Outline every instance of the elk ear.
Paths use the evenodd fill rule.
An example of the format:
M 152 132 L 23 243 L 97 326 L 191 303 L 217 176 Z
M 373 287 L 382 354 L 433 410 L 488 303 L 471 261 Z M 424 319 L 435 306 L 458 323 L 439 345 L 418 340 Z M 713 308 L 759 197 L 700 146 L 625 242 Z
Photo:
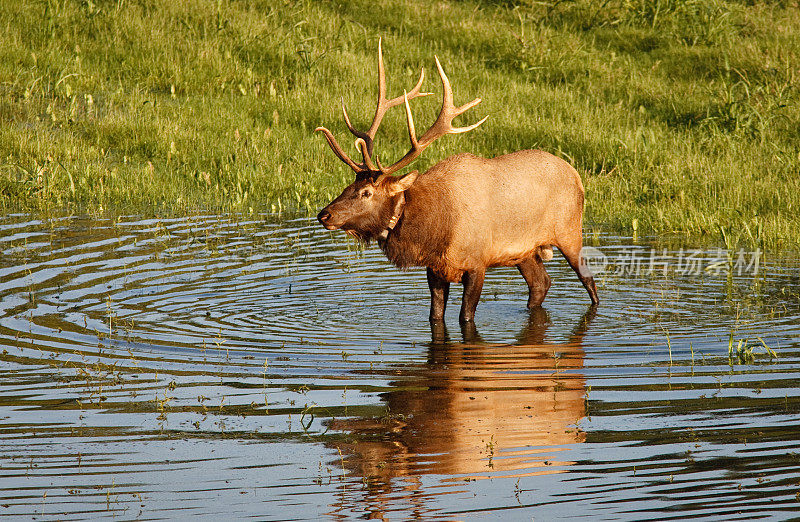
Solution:
M 419 173 L 415 170 L 400 178 L 393 179 L 387 183 L 387 188 L 388 194 L 392 196 L 405 191 L 413 184 Z

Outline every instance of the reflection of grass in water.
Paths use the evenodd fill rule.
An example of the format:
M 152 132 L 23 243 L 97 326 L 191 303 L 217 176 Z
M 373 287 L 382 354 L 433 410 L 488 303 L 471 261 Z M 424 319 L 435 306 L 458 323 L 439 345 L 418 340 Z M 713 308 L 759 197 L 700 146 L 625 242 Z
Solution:
M 335 109 L 342 94 L 357 125 L 363 125 L 373 104 L 375 51 L 378 36 L 383 36 L 390 91 L 395 94 L 415 78 L 414 70 L 439 55 L 461 99 L 484 98 L 480 111 L 492 119 L 471 137 L 445 139 L 419 163 L 420 170 L 455 152 L 472 151 L 487 156 L 529 147 L 547 149 L 573 162 L 586 180 L 589 219 L 636 232 L 669 231 L 716 234 L 722 226 L 731 239 L 770 245 L 798 244 L 796 207 L 800 206 L 798 180 L 800 108 L 793 57 L 799 53 L 797 8 L 723 1 L 653 2 L 612 0 L 600 7 L 588 0 L 569 2 L 447 2 L 425 9 L 407 0 L 362 1 L 352 4 L 309 2 L 303 4 L 218 2 L 157 3 L 145 8 L 135 3 L 55 2 L 4 2 L 0 14 L 9 24 L 0 36 L 0 207 L 49 209 L 72 202 L 98 209 L 142 205 L 179 211 L 200 206 L 283 211 L 287 208 L 315 209 L 335 195 L 351 177 L 311 130 L 324 122 L 340 135 L 345 130 Z M 388 115 L 378 152 L 385 163 L 407 151 L 402 110 Z M 439 100 L 415 102 L 414 111 L 422 123 L 434 118 Z M 426 89 L 438 90 L 435 79 L 427 78 Z

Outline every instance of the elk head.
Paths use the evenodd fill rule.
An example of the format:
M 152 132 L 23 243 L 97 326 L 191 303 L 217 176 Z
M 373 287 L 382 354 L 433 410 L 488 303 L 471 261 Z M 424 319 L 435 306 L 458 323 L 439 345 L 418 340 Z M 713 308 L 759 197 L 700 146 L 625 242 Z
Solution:
M 327 230 L 341 229 L 359 239 L 367 241 L 374 238 L 385 239 L 385 234 L 394 227 L 401 216 L 405 202 L 404 191 L 410 187 L 418 175 L 416 170 L 402 177 L 396 178 L 387 174 L 382 174 L 376 178 L 370 177 L 358 179 L 350 185 L 335 199 L 319 213 L 318 219 Z
M 452 88 L 436 56 L 436 66 L 443 85 L 443 100 L 440 114 L 432 126 L 418 139 L 409 103 L 411 99 L 433 94 L 421 91 L 424 75 L 424 68 L 416 85 L 411 91 L 392 99 L 386 99 L 386 84 L 380 39 L 378 50 L 378 101 L 372 123 L 366 132 L 357 130 L 352 125 L 343 102 L 342 109 L 346 126 L 356 138 L 355 144 L 362 154 L 362 161 L 358 164 L 347 155 L 327 128 L 319 127 L 315 130 L 323 133 L 333 152 L 356 173 L 355 181 L 350 185 L 332 202 L 319 213 L 318 219 L 325 228 L 331 230 L 340 228 L 354 236 L 364 240 L 385 237 L 401 217 L 405 200 L 403 194 L 413 183 L 417 176 L 416 170 L 398 179 L 391 175 L 413 162 L 435 140 L 447 134 L 458 134 L 472 130 L 484 122 L 488 116 L 475 124 L 465 127 L 453 127 L 452 122 L 454 118 L 481 102 L 479 97 L 460 107 L 454 106 Z M 403 157 L 388 167 L 384 167 L 374 154 L 374 137 L 387 110 L 404 103 L 411 147 Z

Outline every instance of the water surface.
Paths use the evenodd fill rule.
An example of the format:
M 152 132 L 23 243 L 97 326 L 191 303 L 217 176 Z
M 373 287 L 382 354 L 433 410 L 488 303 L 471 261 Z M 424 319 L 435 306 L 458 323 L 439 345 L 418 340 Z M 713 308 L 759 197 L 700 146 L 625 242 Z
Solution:
M 220 515 L 266 519 L 372 518 L 403 519 L 573 519 L 790 518 L 800 507 L 800 390 L 800 257 L 763 254 L 757 271 L 706 246 L 677 239 L 656 241 L 597 234 L 587 238 L 610 262 L 598 279 L 602 303 L 596 310 L 558 252 L 547 266 L 554 282 L 543 309 L 527 312 L 525 284 L 515 269 L 495 269 L 489 273 L 474 327 L 462 330 L 457 323 L 460 287 L 453 287 L 446 324 L 432 327 L 427 322 L 428 293 L 423 270 L 399 272 L 373 247 L 364 249 L 304 217 L 211 215 L 172 219 L 66 217 L 46 220 L 22 215 L 0 218 L 0 516 L 70 519 L 106 517 L 165 519 Z M 694 250 L 698 272 L 681 265 Z

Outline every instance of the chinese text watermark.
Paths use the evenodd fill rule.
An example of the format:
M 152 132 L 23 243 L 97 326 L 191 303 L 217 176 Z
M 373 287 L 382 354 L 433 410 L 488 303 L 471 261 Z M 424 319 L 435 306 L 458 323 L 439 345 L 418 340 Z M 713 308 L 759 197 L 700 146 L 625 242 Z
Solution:
M 609 255 L 594 247 L 588 246 L 583 248 L 582 255 L 586 268 L 594 275 L 633 275 L 640 276 L 676 274 L 683 276 L 701 276 L 708 275 L 715 276 L 731 274 L 757 276 L 762 258 L 762 251 L 758 249 L 751 251 L 741 249 L 736 252 L 718 248 L 708 250 L 692 249 L 681 249 L 676 251 L 665 249 L 658 250 L 654 248 L 647 250 L 636 247 L 625 247 Z

